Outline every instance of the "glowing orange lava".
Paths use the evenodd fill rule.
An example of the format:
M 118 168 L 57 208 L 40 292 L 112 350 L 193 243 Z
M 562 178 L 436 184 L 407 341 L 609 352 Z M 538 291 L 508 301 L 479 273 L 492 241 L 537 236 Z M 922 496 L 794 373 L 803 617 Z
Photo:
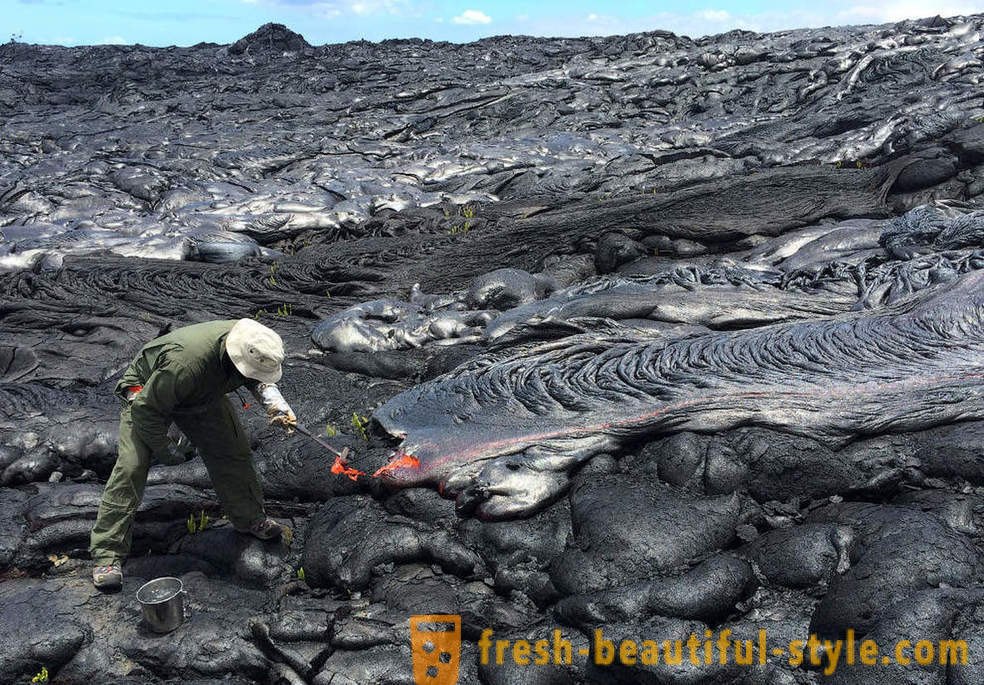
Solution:
M 383 466 L 374 473 L 372 477 L 378 477 L 387 472 L 400 468 L 419 468 L 420 464 L 419 459 L 409 454 L 403 453 L 397 458 Z
M 336 459 L 331 468 L 331 472 L 334 474 L 342 474 L 354 481 L 356 481 L 360 475 L 367 475 L 366 473 L 347 466 L 346 462 L 339 456 Z
M 419 459 L 411 455 L 402 452 L 397 458 L 378 469 L 375 473 L 371 474 L 373 478 L 377 478 L 387 472 L 400 468 L 419 468 L 420 464 Z M 369 476 L 367 473 L 348 466 L 347 461 L 340 456 L 335 459 L 330 471 L 334 474 L 344 475 L 356 482 L 360 476 Z

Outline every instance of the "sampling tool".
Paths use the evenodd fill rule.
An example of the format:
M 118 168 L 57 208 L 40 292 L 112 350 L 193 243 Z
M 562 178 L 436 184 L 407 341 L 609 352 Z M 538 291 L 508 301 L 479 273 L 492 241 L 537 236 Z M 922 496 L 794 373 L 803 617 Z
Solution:
M 338 451 L 326 442 L 313 434 L 301 424 L 298 423 L 293 426 L 298 432 L 304 435 L 332 453 L 344 462 L 347 460 L 349 451 L 346 446 L 341 452 Z

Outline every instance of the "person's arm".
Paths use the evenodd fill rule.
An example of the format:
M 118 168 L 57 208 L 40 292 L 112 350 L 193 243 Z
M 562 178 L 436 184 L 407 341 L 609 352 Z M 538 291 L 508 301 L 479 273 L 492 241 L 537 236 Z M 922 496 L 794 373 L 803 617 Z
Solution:
M 131 404 L 131 414 L 137 436 L 150 448 L 153 458 L 159 460 L 168 454 L 171 442 L 168 437 L 168 430 L 171 423 L 173 410 L 180 402 L 186 393 L 187 381 L 180 366 L 164 359 L 153 372 Z
M 269 416 L 271 424 L 276 423 L 289 430 L 298 423 L 290 406 L 283 397 L 277 385 L 252 381 L 247 386 L 256 399 L 261 403 Z

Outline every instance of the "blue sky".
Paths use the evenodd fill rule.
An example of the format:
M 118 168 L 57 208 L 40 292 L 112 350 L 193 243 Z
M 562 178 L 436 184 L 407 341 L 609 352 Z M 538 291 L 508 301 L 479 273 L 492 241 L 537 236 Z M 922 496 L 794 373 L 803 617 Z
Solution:
M 562 2 L 519 0 L 187 0 L 156 2 L 150 0 L 0 0 L 4 42 L 12 35 L 31 43 L 58 44 L 139 43 L 158 46 L 189 45 L 203 41 L 230 43 L 269 21 L 286 24 L 316 45 L 351 40 L 417 37 L 464 42 L 491 35 L 518 34 L 545 36 L 607 35 L 661 29 L 696 37 L 739 28 L 762 31 L 811 26 L 876 23 L 941 14 L 945 16 L 984 12 L 984 0 L 832 0 L 810 3 L 769 0 L 709 0 L 705 3 L 649 2 L 638 0 L 569 0 Z

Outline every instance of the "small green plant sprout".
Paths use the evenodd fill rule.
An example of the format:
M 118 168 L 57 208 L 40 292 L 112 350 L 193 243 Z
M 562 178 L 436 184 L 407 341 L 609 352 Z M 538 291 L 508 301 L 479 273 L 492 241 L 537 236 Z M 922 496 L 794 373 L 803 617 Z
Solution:
M 839 160 L 836 164 L 834 168 L 838 169 L 842 168 L 843 164 L 843 162 Z
M 979 117 L 975 120 L 979 123 L 984 124 L 984 116 L 980 116 L 982 117 Z
M 449 234 L 465 234 L 469 231 L 470 227 L 470 222 L 465 220 L 464 224 L 454 226 L 449 230 Z
M 189 515 L 189 518 L 186 524 L 189 533 L 193 534 L 201 532 L 207 527 L 210 521 L 210 517 L 202 509 L 199 517 L 196 521 L 196 517 L 192 514 Z
M 475 213 L 474 208 L 469 205 L 465 205 L 462 211 L 462 214 L 464 217 L 469 219 L 474 217 Z
M 368 442 L 369 438 L 367 429 L 369 421 L 367 417 L 361 416 L 355 412 L 353 412 L 351 421 L 353 429 L 362 439 Z
M 279 267 L 279 262 L 274 262 L 270 267 L 270 272 L 269 281 L 270 285 L 274 286 L 278 285 L 276 280 L 275 275 Z
M 277 316 L 286 317 L 292 316 L 293 312 L 293 305 L 288 303 L 284 303 L 280 305 L 279 304 L 276 313 Z
M 267 314 L 267 311 L 264 309 L 260 309 L 253 316 L 254 320 L 257 320 L 262 316 Z
M 46 667 L 42 666 L 41 671 L 34 676 L 31 681 L 33 683 L 43 683 L 49 681 L 49 675 L 48 671 Z
M 863 165 L 861 161 L 857 161 L 856 163 L 856 167 L 859 169 L 863 169 Z
M 325 434 L 329 437 L 336 437 L 339 432 L 337 428 L 334 424 L 327 424 L 325 430 Z
M 299 567 L 297 570 L 297 578 L 302 581 L 306 581 L 306 575 L 303 567 Z

